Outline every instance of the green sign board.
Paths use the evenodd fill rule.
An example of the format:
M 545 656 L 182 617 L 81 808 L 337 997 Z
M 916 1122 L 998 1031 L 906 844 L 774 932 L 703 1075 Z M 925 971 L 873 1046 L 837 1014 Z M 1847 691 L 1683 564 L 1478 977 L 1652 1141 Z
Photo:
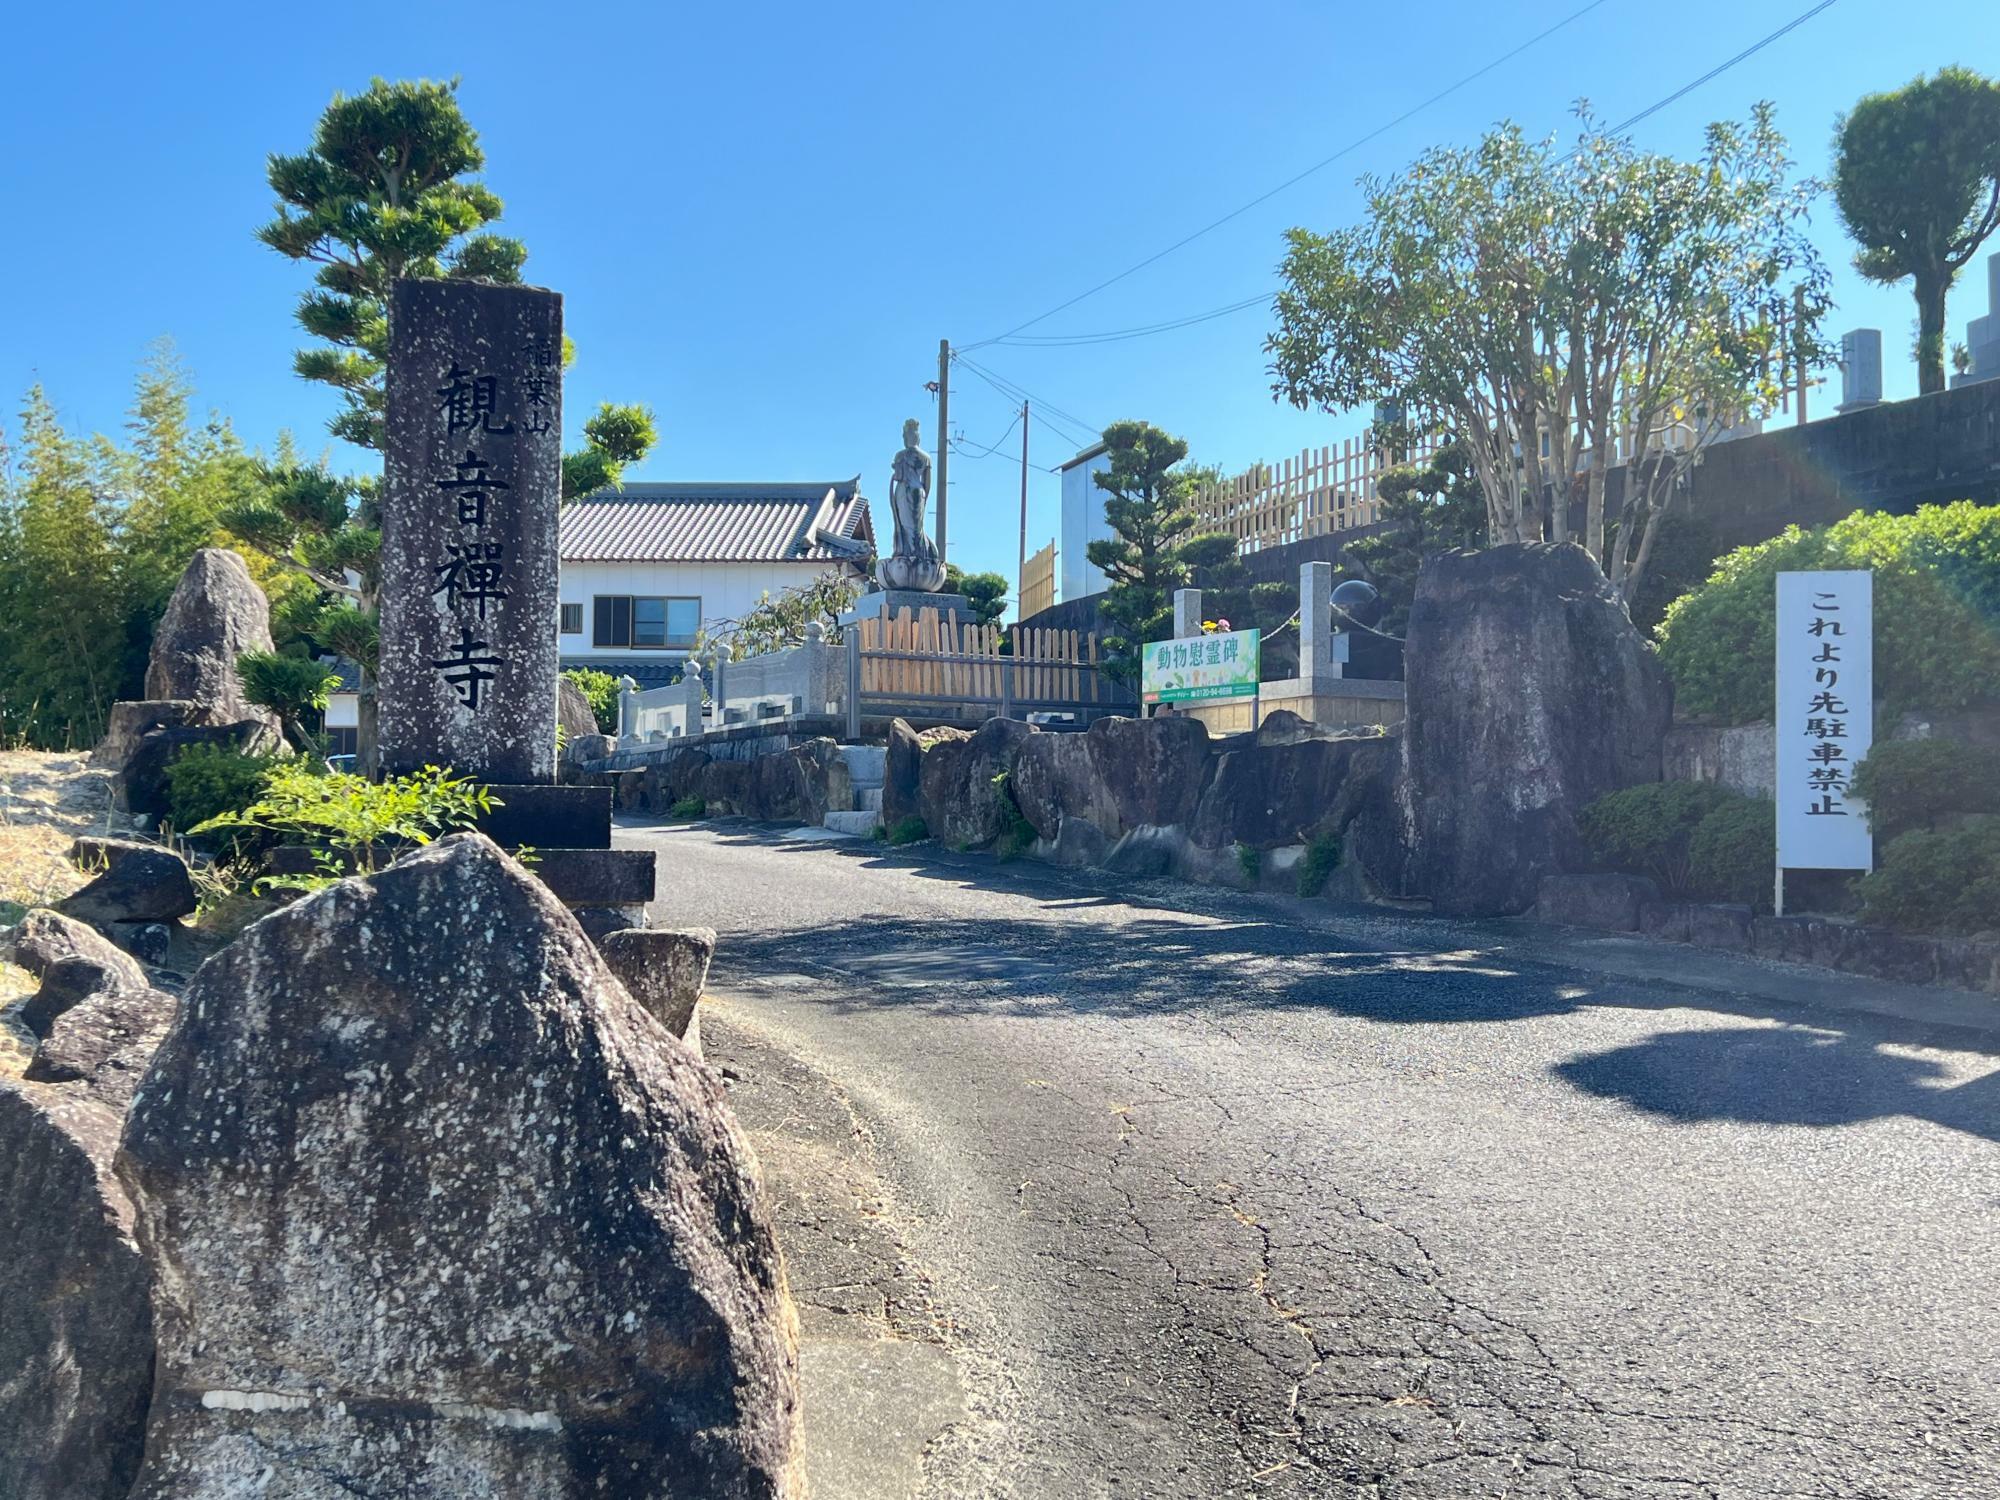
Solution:
M 1252 697 L 1258 693 L 1260 678 L 1260 630 L 1251 629 L 1211 633 L 1196 637 L 1150 643 L 1144 648 L 1142 694 L 1145 703 L 1152 703 Z

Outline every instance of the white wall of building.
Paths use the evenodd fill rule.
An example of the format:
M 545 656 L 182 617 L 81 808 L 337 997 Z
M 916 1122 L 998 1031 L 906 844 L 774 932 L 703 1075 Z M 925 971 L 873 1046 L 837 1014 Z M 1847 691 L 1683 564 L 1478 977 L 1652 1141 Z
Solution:
M 1109 468 L 1109 458 L 1101 446 L 1063 466 L 1060 475 L 1061 492 L 1060 599 L 1067 601 L 1102 591 L 1108 586 L 1103 573 L 1088 561 L 1087 548 L 1091 540 L 1111 538 L 1113 533 L 1104 515 L 1105 492 L 1096 485 L 1092 476 Z
M 593 601 L 596 596 L 691 597 L 701 600 L 702 629 L 712 631 L 752 610 L 767 591 L 773 595 L 808 584 L 839 566 L 831 562 L 770 563 L 565 563 L 561 566 L 560 597 L 565 605 L 581 605 L 582 632 L 559 637 L 559 651 L 563 658 L 631 658 L 633 648 L 597 648 L 592 645 Z

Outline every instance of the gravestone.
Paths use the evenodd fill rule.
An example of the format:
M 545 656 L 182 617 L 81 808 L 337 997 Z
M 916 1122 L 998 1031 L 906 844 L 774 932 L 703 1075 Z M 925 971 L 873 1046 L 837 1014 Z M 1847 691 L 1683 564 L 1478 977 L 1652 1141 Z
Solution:
M 562 304 L 559 294 L 537 288 L 442 280 L 403 280 L 391 290 L 391 340 L 386 376 L 386 479 L 382 508 L 379 757 L 388 775 L 445 765 L 491 783 L 541 782 L 554 778 L 557 685 L 558 521 L 560 486 Z

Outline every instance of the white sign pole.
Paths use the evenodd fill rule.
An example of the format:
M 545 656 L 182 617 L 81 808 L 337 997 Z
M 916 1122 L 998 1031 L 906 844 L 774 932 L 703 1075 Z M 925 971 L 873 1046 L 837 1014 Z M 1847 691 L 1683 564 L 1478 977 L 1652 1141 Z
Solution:
M 1872 572 L 1865 570 L 1783 572 L 1777 575 L 1775 728 L 1777 821 L 1775 905 L 1782 916 L 1786 868 L 1865 870 L 1872 868 L 1872 839 L 1865 807 L 1851 793 L 1852 773 L 1872 744 Z

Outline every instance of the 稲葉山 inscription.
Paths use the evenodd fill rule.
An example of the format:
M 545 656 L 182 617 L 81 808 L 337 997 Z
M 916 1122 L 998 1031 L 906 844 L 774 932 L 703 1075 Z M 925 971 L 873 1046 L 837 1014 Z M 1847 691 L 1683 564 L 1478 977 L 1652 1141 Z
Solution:
M 379 736 L 381 766 L 391 775 L 436 763 L 496 782 L 548 781 L 554 775 L 560 467 L 562 306 L 559 294 L 540 289 L 469 282 L 412 280 L 397 283 L 391 296 L 391 338 L 387 374 L 386 474 L 382 508 L 382 595 Z

